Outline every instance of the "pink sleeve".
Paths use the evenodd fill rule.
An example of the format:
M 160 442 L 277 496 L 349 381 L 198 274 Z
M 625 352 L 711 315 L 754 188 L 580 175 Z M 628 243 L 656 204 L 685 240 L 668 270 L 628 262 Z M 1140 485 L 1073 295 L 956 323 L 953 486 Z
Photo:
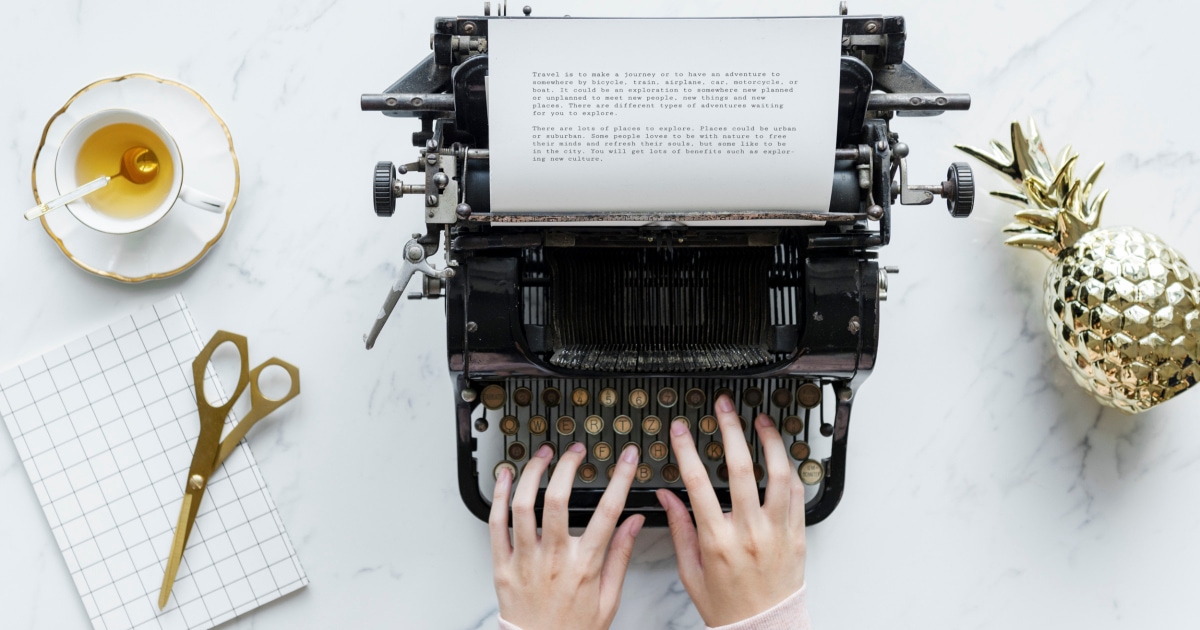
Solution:
M 709 630 L 811 630 L 810 621 L 805 601 L 806 585 L 803 585 L 799 590 L 775 606 L 752 617 L 735 623 L 714 628 L 705 628 Z
M 522 630 L 519 627 L 505 620 L 498 615 L 497 617 L 498 623 L 498 630 Z

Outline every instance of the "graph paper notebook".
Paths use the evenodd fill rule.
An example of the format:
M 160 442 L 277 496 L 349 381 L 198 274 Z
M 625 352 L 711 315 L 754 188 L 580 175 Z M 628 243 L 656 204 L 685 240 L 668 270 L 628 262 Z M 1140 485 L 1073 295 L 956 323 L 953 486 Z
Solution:
M 200 429 L 190 365 L 203 344 L 181 295 L 176 295 L 14 368 L 0 372 L 0 410 L 94 627 L 103 630 L 146 629 L 207 629 L 300 588 L 308 582 L 248 445 L 243 441 L 210 480 L 168 604 L 159 612 L 157 599 L 182 497 L 183 486 Z M 204 386 L 224 400 L 228 398 L 210 365 Z

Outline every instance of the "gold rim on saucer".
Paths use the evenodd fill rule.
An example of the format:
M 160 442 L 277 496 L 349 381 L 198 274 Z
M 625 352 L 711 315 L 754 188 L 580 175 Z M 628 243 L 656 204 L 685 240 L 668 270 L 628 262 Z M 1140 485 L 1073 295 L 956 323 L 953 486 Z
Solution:
M 234 181 L 232 196 L 227 204 L 221 228 L 212 239 L 206 242 L 202 250 L 193 258 L 175 269 L 136 277 L 130 277 L 120 274 L 95 268 L 77 258 L 51 229 L 44 215 L 40 220 L 43 228 L 66 256 L 79 267 L 91 273 L 125 283 L 135 283 L 174 276 L 188 269 L 204 257 L 222 236 L 227 226 L 238 197 L 240 188 L 240 168 L 228 126 L 207 101 L 194 89 L 182 83 L 145 73 L 134 73 L 98 80 L 79 90 L 49 119 L 44 128 L 33 161 L 31 175 L 33 192 L 36 203 L 42 203 L 37 186 L 37 171 L 38 161 L 52 125 L 82 95 L 92 89 L 104 84 L 120 82 L 129 79 L 145 79 L 183 89 L 200 102 L 223 130 L 228 144 L 230 155 L 233 161 Z

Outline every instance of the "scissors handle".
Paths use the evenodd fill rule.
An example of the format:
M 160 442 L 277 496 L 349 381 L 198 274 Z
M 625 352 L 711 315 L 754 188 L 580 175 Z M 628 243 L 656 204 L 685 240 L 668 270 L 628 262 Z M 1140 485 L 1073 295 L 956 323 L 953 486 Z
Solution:
M 249 383 L 250 375 L 248 356 L 248 342 L 245 336 L 219 329 L 208 342 L 193 361 L 193 380 L 196 392 L 196 400 L 203 430 L 206 424 L 218 426 L 218 438 L 226 417 Z M 224 343 L 232 343 L 238 351 L 241 365 L 237 385 L 225 403 L 215 407 L 209 403 L 204 391 L 205 371 L 216 349 Z M 212 467 L 212 460 L 201 462 Z
M 249 377 L 251 396 L 251 408 L 222 441 L 216 458 L 214 468 L 219 467 L 245 436 L 251 427 L 258 421 L 295 397 L 300 393 L 300 380 L 298 368 L 277 358 L 273 357 L 251 370 Z M 259 382 L 261 371 L 270 366 L 277 366 L 288 372 L 290 379 L 290 390 L 283 397 L 276 399 L 269 398 L 262 394 Z

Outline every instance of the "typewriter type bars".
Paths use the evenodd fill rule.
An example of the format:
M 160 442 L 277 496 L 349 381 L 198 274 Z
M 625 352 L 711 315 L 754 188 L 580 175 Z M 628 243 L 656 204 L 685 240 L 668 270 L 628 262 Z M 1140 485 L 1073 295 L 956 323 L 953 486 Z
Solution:
M 398 199 L 411 195 L 426 227 L 400 248 L 401 272 L 364 341 L 370 349 L 415 274 L 422 282 L 410 299 L 441 299 L 445 305 L 448 370 L 452 379 L 460 495 L 471 512 L 486 521 L 496 467 L 512 466 L 518 474 L 533 451 L 548 442 L 557 455 L 575 440 L 588 447 L 569 505 L 571 526 L 585 526 L 607 482 L 608 468 L 629 441 L 640 447 L 640 465 L 626 511 L 645 515 L 649 526 L 667 525 L 652 490 L 664 486 L 684 492 L 667 436 L 672 419 L 686 418 L 723 505 L 729 503 L 720 433 L 708 417 L 718 392 L 727 389 L 748 425 L 760 410 L 778 422 L 801 480 L 811 485 L 805 512 L 810 526 L 826 518 L 841 500 L 846 478 L 848 429 L 853 400 L 874 366 L 890 269 L 878 263 L 878 250 L 890 242 L 894 210 L 900 205 L 927 205 L 940 195 L 953 218 L 969 216 L 975 196 L 970 167 L 955 162 L 940 185 L 912 185 L 908 180 L 909 148 L 890 125 L 898 117 L 924 117 L 969 108 L 970 95 L 945 93 L 904 61 L 908 25 L 896 16 L 843 16 L 832 195 L 827 212 L 779 214 L 748 209 L 735 212 L 491 213 L 491 157 L 485 80 L 488 75 L 488 31 L 491 20 L 510 19 L 503 3 L 496 14 L 436 18 L 430 43 L 433 52 L 381 93 L 362 95 L 361 109 L 421 121 L 412 138 L 417 160 L 405 163 L 379 162 L 373 174 L 374 212 L 392 217 Z M 784 218 L 820 221 L 809 225 L 764 225 L 741 221 Z M 748 427 L 746 436 L 762 469 L 758 436 Z M 428 259 L 441 251 L 446 265 L 437 269 Z

